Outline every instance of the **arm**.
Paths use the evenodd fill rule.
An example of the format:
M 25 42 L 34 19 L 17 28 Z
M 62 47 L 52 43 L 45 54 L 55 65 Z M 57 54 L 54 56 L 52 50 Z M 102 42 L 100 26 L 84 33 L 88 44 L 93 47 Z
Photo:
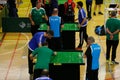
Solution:
M 29 17 L 30 21 L 32 25 L 35 25 L 34 21 L 32 20 L 32 16 L 30 12 Z
M 62 18 L 61 20 L 61 28 L 65 27 L 64 26 L 64 23 Z
M 50 24 L 48 19 L 47 24 L 47 30 L 50 30 Z
M 46 14 L 45 13 L 45 17 L 44 17 L 47 22 L 48 20 L 48 18 Z
M 106 32 L 111 35 L 112 35 L 112 31 L 111 33 L 110 30 L 107 28 L 106 27 Z
M 32 54 L 32 52 L 29 57 L 30 57 L 31 60 L 35 59 L 34 58 Z
M 82 22 L 81 21 L 81 25 L 79 22 L 78 27 L 79 28 L 84 24 L 87 19 L 85 17 Z
M 106 30 L 106 31 L 110 36 L 111 41 L 113 39 L 113 35 L 111 31 L 110 33 L 110 31 L 107 27 Z
M 119 33 L 120 30 L 118 28 L 116 31 L 112 33 L 113 35 Z
M 86 21 L 88 19 L 84 18 L 80 25 L 83 25 Z
M 83 56 L 85 58 L 86 58 L 88 57 L 86 56 L 91 54 L 91 50 L 90 46 L 89 46 Z

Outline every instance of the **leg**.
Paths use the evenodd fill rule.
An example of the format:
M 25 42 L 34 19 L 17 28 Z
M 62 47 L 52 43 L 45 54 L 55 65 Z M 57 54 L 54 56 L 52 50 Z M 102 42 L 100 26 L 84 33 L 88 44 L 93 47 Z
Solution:
M 92 5 L 92 1 L 89 3 L 86 2 L 87 14 L 88 19 L 90 20 L 91 18 L 91 11 Z
M 96 16 L 96 13 L 95 12 L 97 8 L 97 0 L 95 0 L 94 11 L 93 15 Z
M 106 60 L 109 60 L 110 56 L 110 51 L 112 43 L 111 40 L 106 40 Z
M 29 74 L 33 74 L 33 63 L 31 59 L 30 60 L 30 55 L 32 52 L 29 48 L 28 50 L 28 70 Z
M 112 59 L 110 60 L 115 61 L 116 55 L 116 51 L 119 41 L 117 40 L 115 41 L 113 41 L 112 52 Z
M 91 70 L 91 75 L 90 78 L 91 76 L 90 80 L 98 80 L 98 69 L 94 70 Z
M 85 28 L 84 26 L 83 32 L 84 30 L 83 34 L 83 37 L 87 44 L 88 35 L 87 34 L 87 29 L 86 31 L 87 25 Z
M 79 33 L 79 38 L 80 42 L 79 43 L 78 48 L 82 48 L 82 47 L 84 40 L 84 36 L 83 38 L 84 34 L 83 36 L 84 32 L 84 28 L 82 26 Z

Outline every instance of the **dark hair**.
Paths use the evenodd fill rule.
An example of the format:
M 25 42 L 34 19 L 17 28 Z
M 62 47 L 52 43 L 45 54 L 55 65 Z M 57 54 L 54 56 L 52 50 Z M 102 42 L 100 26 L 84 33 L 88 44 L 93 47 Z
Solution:
M 54 32 L 52 30 L 48 30 L 46 33 L 51 35 L 52 37 L 54 34 Z
M 47 46 L 48 45 L 48 41 L 47 43 L 46 41 L 42 43 L 42 46 Z
M 112 11 L 111 14 L 111 16 L 116 16 L 117 12 L 116 11 Z
M 84 2 L 80 1 L 76 3 L 78 4 L 78 5 L 82 7 L 83 7 L 83 3 Z
M 39 3 L 43 4 L 39 1 L 36 1 L 36 5 Z
M 46 75 L 44 76 L 49 76 L 49 71 L 45 69 L 41 72 L 41 76 Z

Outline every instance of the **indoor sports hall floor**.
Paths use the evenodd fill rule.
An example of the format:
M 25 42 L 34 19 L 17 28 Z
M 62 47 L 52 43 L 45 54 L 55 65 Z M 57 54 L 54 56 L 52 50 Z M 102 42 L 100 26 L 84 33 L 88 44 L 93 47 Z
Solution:
M 28 42 L 31 38 L 31 34 L 29 33 L 6 33 L 6 34 L 3 38 L 0 43 L 0 80 L 29 80 L 28 68 L 27 63 L 27 44 Z M 106 64 L 105 56 L 106 48 L 105 42 L 106 37 L 104 36 L 99 36 L 94 33 L 94 30 L 97 25 L 103 25 L 104 23 L 104 15 L 95 15 L 97 16 L 93 16 L 91 20 L 88 23 L 87 31 L 89 36 L 94 36 L 96 43 L 100 44 L 102 49 L 101 55 L 100 58 L 100 63 L 99 76 L 99 80 L 120 80 L 120 64 L 118 65 L 112 65 Z M 20 17 L 28 17 L 28 14 L 31 8 L 31 2 L 30 4 L 29 0 L 23 0 L 23 3 L 18 6 L 18 13 Z M 81 67 L 81 69 L 80 80 L 86 80 L 84 79 L 85 75 L 85 65 Z M 120 61 L 120 43 L 117 50 L 117 57 L 116 59 L 119 63 Z M 77 31 L 76 34 L 76 46 L 77 46 L 79 39 Z M 84 43 L 83 50 L 84 53 L 86 49 L 86 43 Z M 102 5 L 102 10 L 104 13 L 104 5 Z M 2 37 L 2 33 L 0 33 L 0 40 Z M 83 2 L 86 0 L 82 0 Z M 77 1 L 79 0 L 74 0 Z M 93 4 L 94 6 L 94 1 Z M 85 6 L 84 7 L 85 9 Z M 77 16 L 77 13 L 76 14 Z

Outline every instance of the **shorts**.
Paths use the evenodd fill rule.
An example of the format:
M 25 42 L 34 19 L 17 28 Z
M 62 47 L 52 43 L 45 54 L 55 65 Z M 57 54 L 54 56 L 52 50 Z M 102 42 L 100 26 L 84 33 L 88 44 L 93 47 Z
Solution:
M 95 3 L 96 5 L 103 4 L 103 0 L 95 0 Z

